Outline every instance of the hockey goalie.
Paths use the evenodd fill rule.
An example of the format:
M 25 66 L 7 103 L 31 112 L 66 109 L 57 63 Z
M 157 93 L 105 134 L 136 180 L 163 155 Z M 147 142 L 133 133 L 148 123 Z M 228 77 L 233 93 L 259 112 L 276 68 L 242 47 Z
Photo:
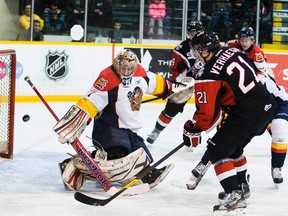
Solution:
M 137 56 L 130 50 L 124 49 L 118 53 L 114 60 L 113 64 L 109 66 L 101 72 L 90 89 L 76 104 L 72 106 L 60 121 L 55 125 L 53 129 L 59 136 L 58 138 L 61 143 L 70 143 L 80 136 L 89 122 L 93 121 L 92 141 L 97 150 L 92 155 L 105 175 L 109 178 L 111 182 L 117 182 L 122 183 L 133 178 L 141 170 L 153 162 L 153 158 L 142 137 L 136 133 L 142 128 L 142 122 L 139 116 L 139 112 L 141 109 L 141 102 L 144 94 L 149 94 L 166 99 L 177 101 L 188 100 L 193 92 L 194 83 L 193 79 L 185 80 L 179 83 L 172 83 L 157 74 L 147 71 L 139 64 Z M 63 171 L 62 177 L 65 184 L 71 189 L 78 190 L 87 179 L 94 179 L 86 165 L 78 156 L 73 156 L 60 164 Z M 164 179 L 174 166 L 172 163 L 161 168 L 156 168 L 152 170 L 145 176 L 141 179 L 143 183 L 148 183 L 151 189 Z

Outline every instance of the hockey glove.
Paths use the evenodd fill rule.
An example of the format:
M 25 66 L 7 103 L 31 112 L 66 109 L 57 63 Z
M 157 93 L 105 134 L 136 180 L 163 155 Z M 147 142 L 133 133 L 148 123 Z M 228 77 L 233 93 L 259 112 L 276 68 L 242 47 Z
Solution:
M 168 99 L 174 103 L 179 104 L 185 103 L 187 101 L 193 96 L 194 90 L 194 79 L 190 77 L 186 77 L 182 79 L 181 82 L 177 82 L 172 84 L 172 87 L 171 91 L 166 99 Z
M 195 123 L 194 125 L 191 120 L 188 120 L 184 125 L 183 138 L 184 144 L 189 147 L 194 147 L 194 148 L 198 146 L 201 142 L 201 134 L 202 130 L 198 128 L 195 127 Z
M 187 76 L 190 76 L 194 78 L 194 79 L 201 76 L 203 73 L 204 65 L 201 61 L 197 59 L 194 64 L 189 70 L 189 72 L 187 72 Z
M 79 106 L 73 105 L 64 116 L 53 128 L 53 129 L 59 136 L 58 138 L 59 142 L 64 143 L 72 143 L 77 137 L 78 139 L 85 129 L 89 119 L 89 115 L 86 111 L 82 110 Z

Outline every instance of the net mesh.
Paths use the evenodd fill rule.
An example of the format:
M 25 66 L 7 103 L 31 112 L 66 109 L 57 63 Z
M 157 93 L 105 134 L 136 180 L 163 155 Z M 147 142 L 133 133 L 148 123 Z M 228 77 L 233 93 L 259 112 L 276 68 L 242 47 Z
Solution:
M 9 148 L 9 132 L 11 123 L 10 120 L 10 111 L 11 105 L 10 98 L 12 93 L 11 92 L 11 74 L 12 56 L 8 54 L 4 54 L 4 55 L 0 53 L 0 153 L 7 154 L 8 154 Z

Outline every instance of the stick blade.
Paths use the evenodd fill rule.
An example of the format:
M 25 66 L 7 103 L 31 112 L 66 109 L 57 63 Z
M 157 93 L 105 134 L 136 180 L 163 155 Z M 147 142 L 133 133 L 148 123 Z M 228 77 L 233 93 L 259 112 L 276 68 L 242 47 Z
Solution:
M 127 188 L 118 189 L 113 187 L 115 189 L 111 190 L 112 188 L 108 191 L 107 191 L 110 196 L 111 197 L 104 199 L 100 199 L 92 197 L 91 197 L 80 192 L 76 192 L 74 195 L 74 198 L 78 201 L 84 204 L 95 206 L 103 206 L 107 204 L 108 203 L 121 193 L 122 198 L 123 197 L 128 196 L 132 196 L 137 195 L 148 192 L 150 189 L 149 184 L 141 184 L 137 185 Z
M 85 204 L 95 206 L 99 206 L 101 203 L 99 199 L 93 198 L 84 194 L 80 192 L 76 192 L 74 195 L 74 198 L 78 201 Z

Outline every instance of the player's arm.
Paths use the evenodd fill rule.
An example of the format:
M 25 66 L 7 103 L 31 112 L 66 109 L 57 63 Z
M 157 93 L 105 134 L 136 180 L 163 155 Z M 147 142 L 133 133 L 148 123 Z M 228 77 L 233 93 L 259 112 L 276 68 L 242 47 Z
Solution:
M 194 81 L 191 77 L 187 77 L 182 80 L 180 81 L 182 82 L 175 82 L 173 83 L 169 81 L 158 75 L 151 72 L 147 72 L 149 79 L 149 84 L 147 93 L 150 94 L 160 97 L 164 99 L 169 99 L 176 103 L 181 103 L 177 100 L 181 100 L 179 98 L 183 99 L 182 95 L 183 96 L 190 94 L 189 98 L 186 99 L 186 101 L 190 99 L 191 95 L 192 93 L 193 95 L 194 85 Z
M 185 78 L 188 70 L 189 70 L 190 66 L 189 61 L 179 52 L 174 50 L 172 53 L 172 61 L 173 63 L 171 67 L 172 76 L 173 80 L 180 81 L 184 76 Z
M 215 127 L 220 119 L 221 115 L 221 106 L 220 102 L 221 100 L 219 92 L 221 89 L 221 82 L 219 81 L 212 81 L 210 80 L 205 82 L 203 81 L 195 81 L 195 102 L 197 110 L 194 114 L 193 119 L 196 123 L 197 128 L 198 128 L 204 131 L 208 131 Z
M 64 143 L 69 143 L 73 142 L 76 138 L 79 138 L 85 129 L 86 127 L 90 122 L 99 112 L 99 108 L 98 108 L 90 97 L 94 98 L 93 97 L 93 93 L 88 93 L 90 94 L 87 94 L 79 100 L 76 104 L 71 107 L 68 111 L 53 128 L 53 129 L 59 136 L 58 138 L 59 142 Z

